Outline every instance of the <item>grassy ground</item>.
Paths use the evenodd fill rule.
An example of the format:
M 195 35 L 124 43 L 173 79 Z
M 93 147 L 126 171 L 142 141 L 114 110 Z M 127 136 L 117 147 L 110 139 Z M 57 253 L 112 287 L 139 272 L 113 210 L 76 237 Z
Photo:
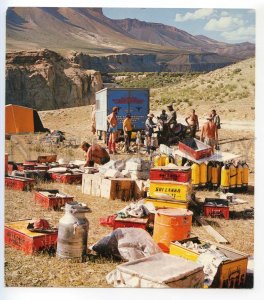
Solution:
M 102 258 L 82 263 L 75 263 L 49 256 L 48 254 L 40 254 L 32 256 L 26 255 L 19 251 L 6 246 L 5 249 L 5 286 L 37 287 L 108 287 L 105 278 L 106 274 L 115 268 L 117 263 L 110 260 L 102 259 Z M 215 219 L 207 219 L 208 223 L 227 239 L 230 243 L 230 247 L 252 255 L 254 254 L 254 219 L 243 219 L 240 212 L 247 208 L 254 207 L 254 141 L 250 140 L 252 145 L 251 149 L 248 153 L 248 160 L 251 169 L 250 178 L 251 191 L 247 194 L 238 194 L 237 197 L 245 200 L 249 203 L 230 207 L 231 220 Z M 88 242 L 88 246 L 90 246 L 104 236 L 111 232 L 111 228 L 104 227 L 99 225 L 99 218 L 110 215 L 121 209 L 128 204 L 120 200 L 110 201 L 106 199 L 89 196 L 81 193 L 81 186 L 77 185 L 69 185 L 54 183 L 38 183 L 37 188 L 57 188 L 61 191 L 73 195 L 77 201 L 86 203 L 91 210 L 87 215 L 90 224 Z M 63 212 L 58 211 L 46 210 L 35 204 L 33 200 L 34 191 L 30 192 L 20 192 L 7 189 L 5 192 L 5 222 L 8 222 L 20 219 L 34 218 L 45 218 L 54 226 L 58 226 L 59 219 L 63 216 Z M 234 143 L 234 141 L 243 138 L 252 138 L 252 132 L 246 132 L 238 133 L 231 130 L 223 130 L 219 132 L 223 150 L 241 153 L 242 149 L 239 141 Z M 214 240 L 194 221 L 192 228 L 192 233 L 204 239 Z M 197 190 L 196 195 L 198 201 L 203 201 L 204 197 L 215 197 L 215 192 L 204 190 Z M 13 159 L 19 162 L 23 158 L 16 147 L 13 152 Z M 82 158 L 82 153 L 80 149 L 74 149 L 74 153 L 73 158 Z M 59 149 L 58 151 L 59 158 L 63 156 Z M 232 140 L 233 146 L 231 147 L 230 141 Z

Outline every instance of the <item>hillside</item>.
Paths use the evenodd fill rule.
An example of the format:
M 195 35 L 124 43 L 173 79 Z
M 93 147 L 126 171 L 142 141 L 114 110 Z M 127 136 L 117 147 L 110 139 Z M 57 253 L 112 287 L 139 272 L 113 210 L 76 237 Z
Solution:
M 208 53 L 212 52 L 222 56 L 226 56 L 236 60 L 254 56 L 255 54 L 255 45 L 250 43 L 236 44 L 229 44 L 216 41 L 200 36 L 194 36 L 182 30 L 162 24 L 145 22 L 134 19 L 113 20 L 104 16 L 103 12 L 101 8 L 58 8 L 54 7 L 48 8 L 43 7 L 37 8 L 18 7 L 14 8 L 9 8 L 7 12 L 7 24 L 6 45 L 8 51 L 47 48 L 64 54 L 70 50 L 80 51 L 91 54 L 110 54 L 118 52 L 123 54 L 123 52 L 140 54 L 145 52 L 160 55 L 163 59 L 172 60 L 175 53 Z
M 208 111 L 214 108 L 222 115 L 224 119 L 231 120 L 255 120 L 255 59 L 251 58 L 240 62 L 208 73 L 202 74 L 154 73 L 141 73 L 137 75 L 132 73 L 121 73 L 116 75 L 112 74 L 112 80 L 124 87 L 151 87 L 151 110 L 156 111 L 161 110 L 167 103 L 172 102 L 174 103 L 179 115 L 183 115 L 189 114 L 191 108 L 197 109 L 198 115 L 202 116 Z

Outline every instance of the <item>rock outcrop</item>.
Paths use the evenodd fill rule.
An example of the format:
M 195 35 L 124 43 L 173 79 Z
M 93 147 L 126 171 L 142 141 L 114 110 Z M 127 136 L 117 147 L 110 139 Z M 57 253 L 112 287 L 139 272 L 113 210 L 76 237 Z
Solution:
M 90 70 L 85 70 L 78 65 L 69 61 L 57 53 L 46 49 L 38 51 L 26 51 L 7 53 L 6 58 L 6 103 L 21 105 L 34 108 L 40 110 L 45 110 L 85 105 L 94 103 L 95 99 L 95 92 L 101 89 L 103 86 L 101 75 L 98 71 Z
M 98 70 L 103 73 L 112 72 L 156 72 L 161 71 L 161 66 L 156 60 L 156 55 L 150 54 L 116 54 L 104 56 L 92 56 L 85 54 L 81 52 L 72 52 L 68 58 L 71 62 L 79 64 L 82 68 L 89 69 L 94 69 Z

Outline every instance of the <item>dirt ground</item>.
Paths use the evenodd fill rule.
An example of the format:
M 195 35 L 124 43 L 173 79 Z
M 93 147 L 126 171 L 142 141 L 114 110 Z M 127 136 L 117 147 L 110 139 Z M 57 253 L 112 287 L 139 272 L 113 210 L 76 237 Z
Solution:
M 75 263 L 45 254 L 39 254 L 31 256 L 9 247 L 5 245 L 5 259 L 4 263 L 5 279 L 5 285 L 11 287 L 109 287 L 104 277 L 117 266 L 117 262 L 101 258 L 81 263 Z M 230 247 L 254 256 L 254 219 L 246 219 L 243 215 L 243 211 L 248 208 L 254 207 L 254 131 L 248 130 L 220 129 L 220 150 L 239 154 L 249 163 L 250 171 L 250 188 L 247 194 L 237 194 L 237 198 L 247 200 L 246 204 L 235 205 L 230 207 L 230 220 L 216 219 L 207 218 L 208 223 L 227 239 Z M 115 213 L 125 207 L 128 203 L 117 200 L 112 201 L 105 199 L 82 194 L 80 185 L 72 185 L 53 183 L 38 183 L 36 188 L 56 188 L 75 197 L 77 201 L 85 203 L 92 211 L 86 214 L 90 224 L 88 242 L 89 246 L 111 232 L 111 228 L 100 226 L 99 219 Z M 5 194 L 5 222 L 15 221 L 20 219 L 45 218 L 54 226 L 58 226 L 59 219 L 65 214 L 61 211 L 46 210 L 35 204 L 33 200 L 34 191 L 30 192 L 22 192 L 6 189 Z M 89 108 L 76 108 L 40 113 L 45 127 L 66 131 L 66 138 L 76 137 L 78 143 L 83 140 L 91 141 L 89 122 Z M 66 156 L 73 159 L 83 158 L 83 153 L 77 146 L 67 147 L 48 149 L 52 153 L 57 153 L 59 159 Z M 20 136 L 21 143 L 28 156 L 32 159 L 37 155 L 43 154 L 42 149 L 37 149 L 27 142 L 35 140 L 35 136 L 26 137 Z M 12 152 L 12 159 L 17 162 L 24 160 L 24 156 L 17 144 L 6 140 L 6 150 Z M 204 239 L 213 240 L 200 225 L 193 221 L 192 233 Z M 196 190 L 197 201 L 203 201 L 204 197 L 215 197 L 215 192 L 204 190 Z M 115 159 L 125 157 L 116 155 Z

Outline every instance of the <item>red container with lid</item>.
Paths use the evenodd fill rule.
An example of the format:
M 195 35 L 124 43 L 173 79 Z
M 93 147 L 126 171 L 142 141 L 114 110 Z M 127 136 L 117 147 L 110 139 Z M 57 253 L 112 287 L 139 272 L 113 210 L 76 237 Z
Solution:
M 224 199 L 212 198 L 206 198 L 203 207 L 203 214 L 205 217 L 220 218 L 224 218 L 228 220 L 229 218 L 229 206 L 228 201 Z
M 196 160 L 198 160 L 206 157 L 210 157 L 212 154 L 212 148 L 209 146 L 194 138 L 187 138 L 181 142 L 179 142 L 178 147 L 179 150 L 188 155 L 189 155 Z
M 158 168 L 154 168 L 150 170 L 150 180 L 164 180 L 182 182 L 189 182 L 191 179 L 191 168 L 189 167 L 179 167 L 176 169 L 169 169 L 165 167 L 160 167 Z
M 76 184 L 81 184 L 82 182 L 82 174 L 73 174 L 55 173 L 51 173 L 50 176 L 53 181 L 61 183 Z
M 6 187 L 11 189 L 23 191 L 27 191 L 31 190 L 35 182 L 35 180 L 30 178 L 26 178 L 17 176 L 8 176 L 6 177 L 5 178 L 5 185 Z
M 60 193 L 59 190 L 38 190 L 40 191 L 36 191 L 34 195 L 34 202 L 47 209 L 54 208 L 52 209 L 57 210 L 63 206 L 67 203 L 73 201 L 74 197 L 63 193 Z
M 57 237 L 58 233 L 57 231 L 53 232 L 45 233 L 32 232 L 26 228 L 28 224 L 34 222 L 33 220 L 29 219 L 27 220 L 22 220 L 14 222 L 6 223 L 4 227 L 4 236 L 5 244 L 9 246 L 18 250 L 21 250 L 27 254 L 32 254 L 35 252 L 50 250 L 51 248 L 55 249 L 57 242 Z

